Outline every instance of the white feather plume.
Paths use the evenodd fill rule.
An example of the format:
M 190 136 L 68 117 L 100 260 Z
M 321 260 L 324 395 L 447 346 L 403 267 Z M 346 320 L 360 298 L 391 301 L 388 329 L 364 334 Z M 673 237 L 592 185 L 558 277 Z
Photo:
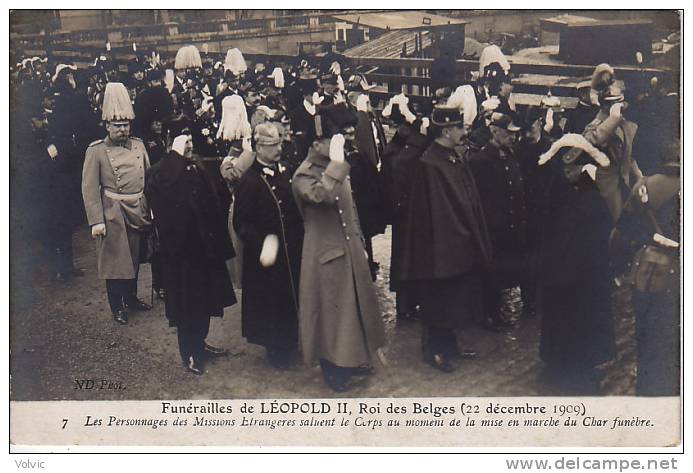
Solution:
M 231 141 L 244 138 L 251 135 L 251 126 L 248 120 L 247 110 L 243 98 L 238 95 L 232 95 L 224 98 L 222 102 L 222 117 L 217 134 L 217 138 L 221 138 L 227 141 Z
M 583 136 L 579 134 L 570 133 L 562 136 L 561 138 L 554 142 L 548 151 L 540 155 L 538 163 L 540 165 L 546 164 L 561 148 L 566 147 L 576 148 L 587 153 L 593 160 L 602 167 L 606 167 L 610 165 L 610 162 L 607 156 L 593 145 Z
M 238 75 L 243 72 L 247 71 L 247 65 L 243 56 L 241 52 L 238 48 L 233 48 L 228 50 L 225 59 L 224 64 L 225 70 L 230 70 L 234 75 Z
M 106 85 L 102 110 L 102 120 L 106 121 L 119 120 L 133 120 L 135 116 L 130 97 L 128 91 L 122 83 L 112 82 Z
M 285 80 L 283 70 L 279 67 L 275 67 L 270 77 L 274 78 L 274 84 L 276 88 L 283 88 L 285 84 Z
M 175 69 L 200 68 L 202 67 L 202 63 L 201 58 L 199 51 L 196 46 L 192 45 L 181 47 L 178 51 L 175 58 L 175 63 L 174 65 Z

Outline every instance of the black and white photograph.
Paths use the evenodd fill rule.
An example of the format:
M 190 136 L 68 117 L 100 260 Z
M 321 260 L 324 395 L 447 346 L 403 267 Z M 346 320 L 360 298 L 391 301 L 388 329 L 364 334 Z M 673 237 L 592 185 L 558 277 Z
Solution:
M 683 10 L 630 10 L 343 9 L 331 2 L 328 9 L 82 9 L 15 9 L 9 11 L 9 268 L 10 406 L 51 401 L 206 401 L 303 399 L 336 401 L 380 399 L 516 398 L 528 404 L 539 398 L 669 400 L 676 433 L 681 425 L 682 78 Z

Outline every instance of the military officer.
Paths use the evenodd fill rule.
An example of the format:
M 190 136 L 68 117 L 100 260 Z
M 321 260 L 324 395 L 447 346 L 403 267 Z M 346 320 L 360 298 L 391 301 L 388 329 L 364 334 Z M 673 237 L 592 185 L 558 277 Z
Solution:
M 368 265 L 364 241 L 352 195 L 349 173 L 350 167 L 344 156 L 344 137 L 340 132 L 345 128 L 341 123 L 346 117 L 333 108 L 320 110 L 316 137 L 307 156 L 294 175 L 292 183 L 293 194 L 304 221 L 305 234 L 303 243 L 299 292 L 299 334 L 305 362 L 310 363 L 319 358 L 325 382 L 335 391 L 342 392 L 349 388 L 347 384 L 351 377 L 371 373 L 370 357 L 385 345 L 384 327 Z
M 463 141 L 466 131 L 458 108 L 440 105 L 435 107 L 431 120 L 433 140 L 421 156 L 412 172 L 411 190 L 403 226 L 402 247 L 407 250 L 401 253 L 399 277 L 416 288 L 417 298 L 421 305 L 423 326 L 422 343 L 424 361 L 446 374 L 455 370 L 450 359 L 457 357 L 470 358 L 477 356 L 473 350 L 459 350 L 455 331 L 473 320 L 481 305 L 481 275 L 490 261 L 491 249 L 478 193 L 466 157 L 457 151 Z
M 504 288 L 512 287 L 519 283 L 526 264 L 526 238 L 527 214 L 525 202 L 524 185 L 520 164 L 513 149 L 520 128 L 513 123 L 511 116 L 495 111 L 491 117 L 490 131 L 491 139 L 479 152 L 470 154 L 470 163 L 476 182 L 493 248 L 494 263 L 491 271 L 484 280 L 484 325 L 489 329 L 498 330 L 509 324 L 500 315 L 502 292 Z
M 102 115 L 108 134 L 105 138 L 94 142 L 87 148 L 82 176 L 82 193 L 88 221 L 92 235 L 97 241 L 97 262 L 99 278 L 105 279 L 110 308 L 115 321 L 124 325 L 128 323 L 128 310 L 151 310 L 150 306 L 137 298 L 137 282 L 142 234 L 151 228 L 151 218 L 143 192 L 145 172 L 149 166 L 149 159 L 143 142 L 130 136 L 130 124 L 134 114 L 127 90 L 122 83 L 109 83 L 106 87 Z

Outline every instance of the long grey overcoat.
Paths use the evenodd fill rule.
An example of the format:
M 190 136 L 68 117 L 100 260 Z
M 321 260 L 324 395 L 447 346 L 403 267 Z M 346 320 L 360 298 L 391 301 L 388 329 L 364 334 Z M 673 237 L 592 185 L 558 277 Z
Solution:
M 299 334 L 304 359 L 308 364 L 318 359 L 325 359 L 341 367 L 354 367 L 369 363 L 371 354 L 385 344 L 384 327 L 368 265 L 363 238 L 351 190 L 348 163 L 331 162 L 329 157 L 321 155 L 311 148 L 306 159 L 295 172 L 292 184 L 293 193 L 304 220 L 304 233 L 299 291 Z
M 107 138 L 93 143 L 87 148 L 82 176 L 82 193 L 88 222 L 90 226 L 102 223 L 106 224 L 106 236 L 96 238 L 98 277 L 102 279 L 134 279 L 139 263 L 141 232 L 147 228 L 146 222 L 150 220 L 149 212 L 143 192 L 145 171 L 149 168 L 149 159 L 143 142 L 135 138 L 130 138 L 124 146 L 117 146 Z

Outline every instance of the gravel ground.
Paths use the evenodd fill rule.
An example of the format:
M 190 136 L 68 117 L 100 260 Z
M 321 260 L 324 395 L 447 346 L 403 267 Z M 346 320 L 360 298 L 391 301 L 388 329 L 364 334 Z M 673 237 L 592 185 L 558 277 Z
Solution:
M 200 377 L 188 373 L 180 366 L 175 329 L 169 328 L 163 313 L 163 302 L 155 299 L 152 312 L 132 314 L 129 326 L 116 325 L 111 319 L 103 281 L 96 279 L 94 246 L 86 228 L 80 228 L 75 237 L 76 265 L 86 269 L 86 276 L 62 283 L 51 280 L 49 271 L 38 262 L 46 255 L 22 242 L 13 245 L 11 265 L 11 399 L 16 400 L 89 400 L 168 399 L 378 397 L 576 395 L 547 383 L 538 353 L 540 319 L 522 317 L 518 289 L 506 293 L 506 314 L 518 322 L 511 332 L 495 334 L 474 326 L 460 334 L 461 344 L 476 349 L 479 359 L 458 362 L 456 373 L 445 375 L 433 369 L 421 361 L 418 323 L 398 324 L 395 319 L 394 296 L 388 289 L 390 233 L 374 238 L 375 258 L 382 264 L 376 287 L 387 332 L 387 366 L 375 365 L 378 373 L 357 383 L 348 393 L 337 395 L 324 386 L 318 366 L 299 366 L 288 372 L 275 372 L 266 363 L 263 348 L 245 343 L 240 334 L 240 304 L 227 309 L 223 319 L 213 319 L 208 339 L 211 343 L 229 348 L 233 355 L 208 362 L 205 375 Z M 633 395 L 635 374 L 633 318 L 626 291 L 618 291 L 613 295 L 618 338 L 618 358 L 604 367 L 603 393 L 609 395 Z M 75 380 L 94 379 L 98 388 L 102 380 L 110 381 L 122 389 L 75 389 Z M 139 295 L 149 297 L 151 277 L 148 264 L 141 269 Z

